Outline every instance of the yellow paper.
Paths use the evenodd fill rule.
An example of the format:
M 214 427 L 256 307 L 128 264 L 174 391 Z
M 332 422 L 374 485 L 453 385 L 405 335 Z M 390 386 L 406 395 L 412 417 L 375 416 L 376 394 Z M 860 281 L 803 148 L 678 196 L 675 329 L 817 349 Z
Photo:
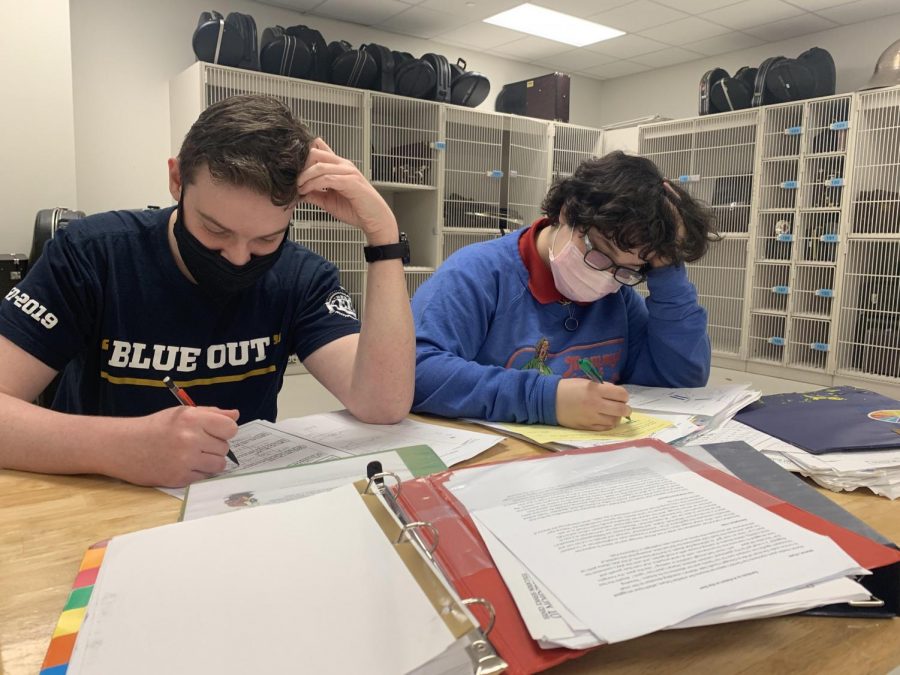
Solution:
M 632 423 L 625 420 L 617 426 L 607 431 L 597 431 L 575 430 L 569 428 L 557 426 L 530 424 L 505 423 L 496 425 L 506 431 L 523 436 L 537 443 L 549 443 L 571 441 L 625 441 L 648 437 L 665 428 L 672 426 L 671 422 L 633 411 L 632 416 Z

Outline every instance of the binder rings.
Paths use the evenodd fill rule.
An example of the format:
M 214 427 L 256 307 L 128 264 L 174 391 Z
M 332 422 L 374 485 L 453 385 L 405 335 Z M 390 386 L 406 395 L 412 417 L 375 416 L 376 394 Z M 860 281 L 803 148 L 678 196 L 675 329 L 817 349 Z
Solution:
M 424 593 L 435 621 L 443 622 L 449 632 L 450 647 L 442 654 L 435 654 L 427 664 L 439 663 L 443 673 L 473 672 L 479 675 L 490 675 L 503 672 L 507 665 L 498 655 L 484 634 L 490 632 L 490 624 L 482 632 L 475 617 L 468 608 L 480 604 L 493 616 L 493 611 L 488 602 L 480 598 L 460 598 L 433 563 L 434 544 L 424 547 L 416 530 L 429 526 L 422 523 L 402 521 L 388 505 L 383 493 L 372 480 L 363 480 L 335 491 L 355 489 L 372 518 L 370 530 L 387 538 L 411 578 Z M 77 650 L 91 654 L 114 646 L 103 643 L 123 630 L 141 634 L 136 640 L 153 642 L 154 635 L 170 636 L 178 630 L 168 627 L 155 632 L 150 622 L 131 621 L 108 634 L 98 630 L 104 619 L 111 625 L 120 615 L 115 615 L 115 602 L 126 606 L 133 601 L 128 594 L 118 597 L 104 586 L 104 566 L 118 566 L 118 578 L 132 574 L 132 569 L 123 569 L 122 545 L 111 558 L 109 546 L 116 539 L 92 545 L 85 555 L 68 600 L 56 626 L 41 669 L 41 675 L 62 675 L 80 668 L 92 673 L 97 663 L 104 663 L 95 672 L 108 672 L 110 666 L 119 656 L 91 660 Z M 248 621 L 258 621 L 273 601 L 269 598 L 229 607 L 229 625 L 234 625 L 230 635 L 220 635 L 219 642 L 233 643 L 227 668 L 221 671 L 212 661 L 207 666 L 218 672 L 248 672 L 244 666 L 260 665 L 264 651 L 269 655 L 284 649 L 284 645 L 258 644 L 248 634 Z M 331 580 L 344 584 L 350 575 L 362 576 L 366 588 L 382 583 L 388 595 L 401 586 L 393 583 L 384 566 L 377 567 L 377 575 L 360 559 L 349 560 L 345 569 L 337 568 L 322 570 L 322 579 L 311 581 L 322 585 Z M 168 528 L 199 527 L 189 535 L 208 534 L 214 538 L 230 534 L 229 525 L 240 512 L 154 528 L 157 533 Z M 143 574 L 135 571 L 133 584 L 154 586 L 159 583 L 152 573 L 153 568 L 163 565 L 177 569 L 183 559 L 183 551 L 165 550 L 159 552 L 143 567 Z M 173 650 L 167 657 L 172 661 L 170 673 L 178 662 L 183 670 L 192 668 L 181 661 L 184 651 L 162 641 L 155 645 L 158 651 Z M 348 625 L 346 634 L 339 635 L 351 652 L 361 649 L 364 642 Z M 415 633 L 392 635 L 395 641 L 411 645 L 424 638 L 425 628 L 417 625 Z M 184 607 L 170 607 L 172 624 L 181 624 L 182 631 L 195 628 L 183 617 Z M 290 612 L 293 618 L 311 612 L 309 597 L 295 598 L 296 608 Z M 244 512 L 243 516 L 284 507 L 296 509 L 304 500 L 283 505 L 262 507 Z M 137 672 L 138 655 L 126 653 L 125 658 L 135 658 L 134 668 L 117 665 L 114 672 Z M 287 628 L 295 635 L 304 630 L 301 620 L 292 618 Z M 182 603 L 203 602 L 203 590 L 193 595 L 193 587 Z M 321 630 L 322 615 L 312 615 L 307 630 Z M 316 546 L 333 545 L 332 541 L 304 541 L 305 550 Z M 186 580 L 190 586 L 209 587 L 195 576 Z M 132 537 L 129 543 L 138 542 L 134 537 L 154 532 L 147 530 L 122 537 Z M 229 597 L 234 591 L 231 587 L 218 588 L 219 593 Z M 266 534 L 283 538 L 291 533 L 278 530 Z M 372 599 L 364 595 L 354 599 L 355 604 L 366 603 Z M 274 570 L 284 566 L 268 557 L 267 562 Z M 345 620 L 338 607 L 331 607 L 339 622 Z M 394 616 L 383 616 L 384 624 L 393 625 Z M 223 651 L 220 645 L 210 644 L 210 650 Z M 141 662 L 142 673 L 153 666 Z M 118 652 L 127 651 L 131 645 L 120 645 Z M 342 666 L 335 664 L 331 672 L 339 672 Z M 359 629 L 376 632 L 370 625 Z M 391 612 L 391 608 L 383 607 L 378 611 Z M 79 637 L 85 643 L 77 648 Z M 140 543 L 148 543 L 146 536 Z M 296 516 L 293 511 L 285 516 Z M 419 672 L 420 666 L 410 672 Z M 321 636 L 312 635 L 314 641 Z
M 368 480 L 355 483 L 356 489 L 386 538 L 396 543 L 396 550 L 414 578 L 443 616 L 456 618 L 453 635 L 468 638 L 467 653 L 472 672 L 482 675 L 506 672 L 512 675 L 534 674 L 583 655 L 584 651 L 561 649 L 543 650 L 532 640 L 516 606 L 465 508 L 443 486 L 459 469 L 401 482 L 396 487 L 384 485 L 389 474 L 374 473 Z M 834 522 L 808 512 L 786 501 L 789 495 L 775 496 L 715 469 L 657 440 L 645 440 L 587 449 L 567 450 L 551 457 L 539 456 L 511 461 L 552 460 L 560 455 L 608 452 L 627 447 L 649 447 L 673 457 L 693 471 L 722 486 L 807 529 L 831 538 L 863 567 L 882 572 L 881 579 L 890 579 L 883 590 L 896 594 L 900 562 L 900 552 Z M 103 542 L 88 551 L 47 653 L 40 675 L 64 675 L 106 549 Z M 484 619 L 485 631 L 480 629 L 469 607 Z
M 466 510 L 444 486 L 448 479 L 463 468 L 403 482 L 396 500 L 407 516 L 414 521 L 426 521 L 432 524 L 440 542 L 434 556 L 459 595 L 486 598 L 494 608 L 497 617 L 489 638 L 501 657 L 508 662 L 510 675 L 526 675 L 539 672 L 583 655 L 584 651 L 561 649 L 543 650 L 531 638 L 514 602 Z M 871 570 L 889 566 L 900 567 L 900 552 L 799 508 L 691 457 L 672 447 L 652 439 L 643 440 L 585 449 L 566 450 L 550 457 L 538 456 L 510 461 L 550 461 L 561 455 L 612 451 L 627 447 L 650 447 L 672 456 L 693 471 L 722 486 L 807 529 L 831 538 L 863 567 Z M 434 540 L 431 530 L 423 529 L 420 536 L 428 543 Z

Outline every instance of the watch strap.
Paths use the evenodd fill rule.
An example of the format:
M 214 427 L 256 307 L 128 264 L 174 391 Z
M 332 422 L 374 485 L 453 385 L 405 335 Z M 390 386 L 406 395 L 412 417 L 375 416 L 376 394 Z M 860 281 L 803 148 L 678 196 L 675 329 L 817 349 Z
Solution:
M 405 248 L 401 242 L 392 244 L 377 246 L 365 246 L 363 250 L 366 262 L 370 263 L 382 260 L 399 259 L 404 257 Z

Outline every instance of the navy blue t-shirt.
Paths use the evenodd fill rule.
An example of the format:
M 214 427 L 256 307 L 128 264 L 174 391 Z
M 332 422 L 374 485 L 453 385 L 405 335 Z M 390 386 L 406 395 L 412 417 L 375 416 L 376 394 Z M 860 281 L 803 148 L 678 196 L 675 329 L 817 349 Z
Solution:
M 224 302 L 212 301 L 180 272 L 168 244 L 168 222 L 173 208 L 160 210 L 107 212 L 72 223 L 49 241 L 40 260 L 0 304 L 0 334 L 52 368 L 63 371 L 53 409 L 72 413 L 138 417 L 177 404 L 161 381 L 167 374 L 184 387 L 197 404 L 240 409 L 240 422 L 259 419 L 276 420 L 277 398 L 289 354 L 295 354 L 302 360 L 327 343 L 360 330 L 349 296 L 340 286 L 337 268 L 323 258 L 292 242 L 287 242 L 278 261 L 254 286 Z

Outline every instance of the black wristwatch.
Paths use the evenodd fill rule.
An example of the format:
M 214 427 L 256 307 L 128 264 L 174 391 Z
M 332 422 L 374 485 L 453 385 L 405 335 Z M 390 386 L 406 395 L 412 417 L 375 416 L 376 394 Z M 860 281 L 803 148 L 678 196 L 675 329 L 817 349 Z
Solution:
M 400 259 L 404 265 L 408 265 L 410 261 L 410 251 L 408 239 L 404 232 L 399 233 L 400 240 L 398 243 L 378 246 L 365 246 L 363 249 L 366 262 L 370 263 L 382 260 Z

